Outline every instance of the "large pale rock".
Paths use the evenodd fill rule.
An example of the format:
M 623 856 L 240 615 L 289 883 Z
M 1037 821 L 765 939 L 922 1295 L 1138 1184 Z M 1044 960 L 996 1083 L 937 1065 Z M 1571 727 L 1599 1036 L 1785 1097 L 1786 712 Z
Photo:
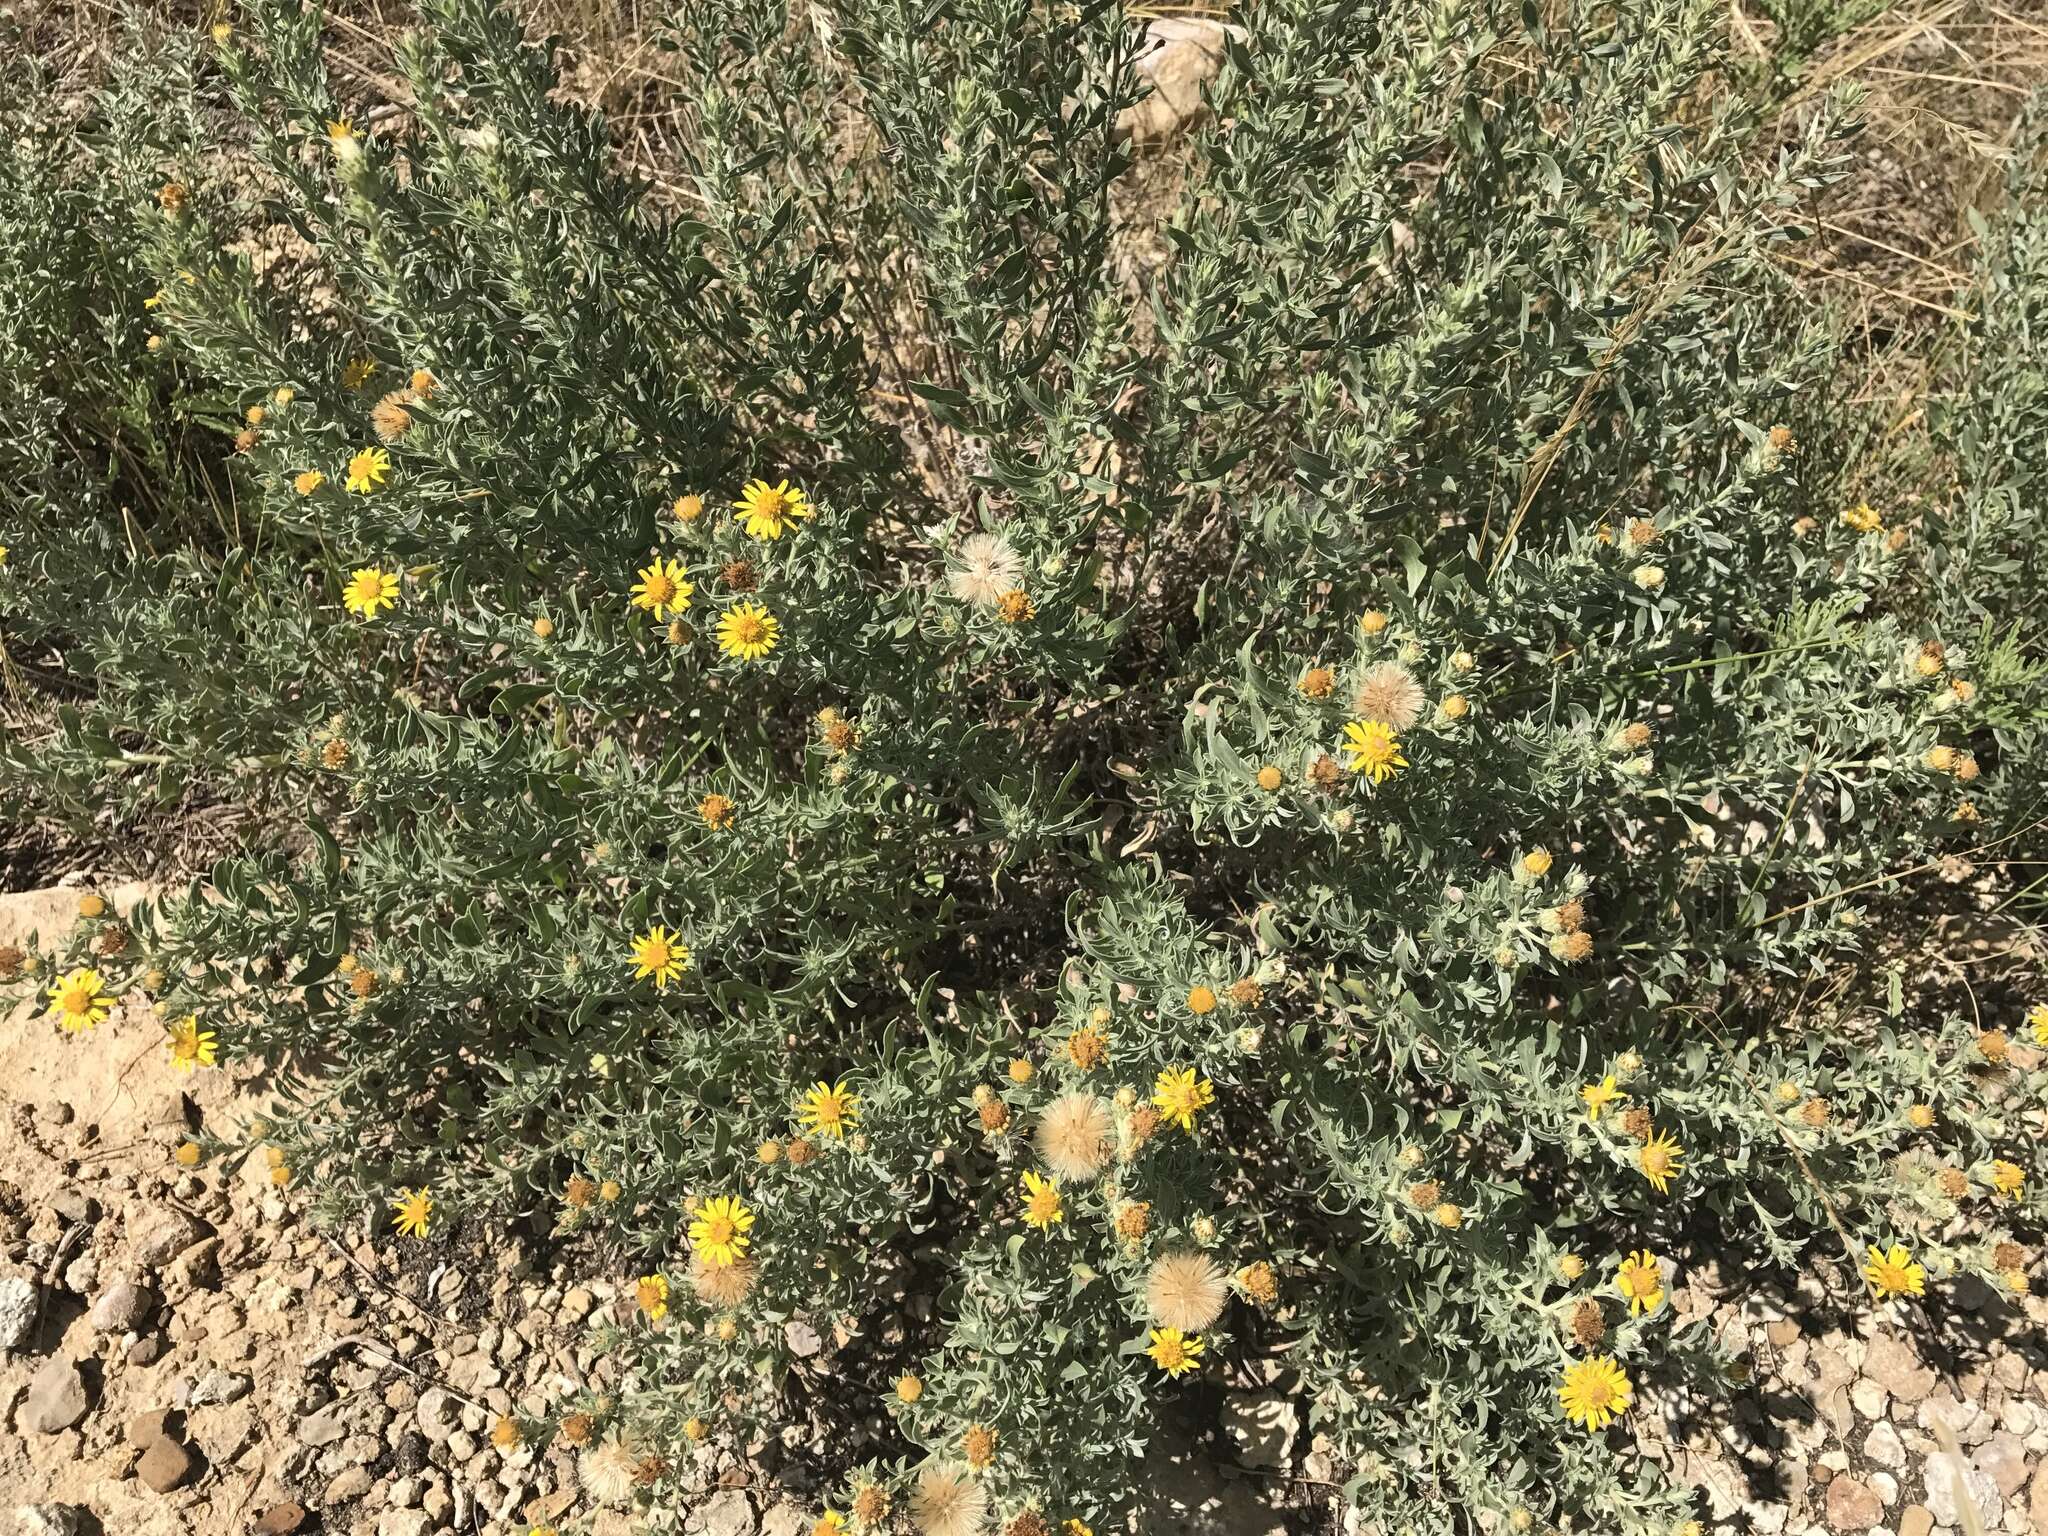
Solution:
M 1204 111 L 1203 88 L 1222 68 L 1229 32 L 1243 39 L 1245 32 L 1205 18 L 1160 17 L 1152 20 L 1134 63 L 1137 72 L 1151 84 L 1151 92 L 1119 116 L 1119 127 L 1140 141 L 1161 141 L 1192 122 Z
M 1953 1458 L 1946 1454 L 1937 1454 L 1929 1459 L 1924 1468 L 1924 1502 L 1937 1525 L 1954 1528 L 1958 1525 L 1957 1473 Z M 1997 1485 L 1988 1473 L 1971 1465 L 1962 1475 L 1968 1502 L 1973 1505 L 1986 1528 L 1992 1528 L 1999 1524 L 2003 1502 Z
M 18 1422 L 33 1432 L 54 1435 L 74 1426 L 83 1419 L 90 1405 L 87 1385 L 75 1362 L 60 1354 L 50 1358 L 31 1380 Z
M 1241 1465 L 1276 1469 L 1287 1465 L 1300 1427 L 1298 1410 L 1289 1398 L 1274 1392 L 1234 1392 L 1225 1395 L 1220 1412 L 1223 1430 Z
M 137 1264 L 151 1271 L 163 1268 L 185 1250 L 205 1238 L 209 1232 L 202 1223 L 173 1206 L 145 1204 L 132 1207 L 126 1226 L 131 1259 Z
M 1933 1390 L 1939 1378 L 1919 1360 L 1909 1344 L 1891 1335 L 1881 1335 L 1871 1341 L 1863 1365 L 1863 1375 L 1885 1389 L 1891 1397 L 1910 1403 L 1920 1402 Z
M 90 1315 L 93 1328 L 100 1333 L 122 1333 L 138 1331 L 155 1310 L 155 1299 L 149 1290 L 131 1280 L 121 1280 L 106 1289 L 93 1304 Z
M 704 1536 L 755 1536 L 756 1524 L 753 1508 L 745 1493 L 738 1489 L 721 1489 L 708 1496 L 686 1519 L 685 1530 Z
M 36 1319 L 37 1305 L 37 1289 L 31 1281 L 19 1275 L 0 1276 L 0 1353 L 22 1349 L 30 1344 Z
M 1828 1484 L 1826 1498 L 1826 1515 L 1830 1529 L 1840 1534 L 1865 1531 L 1879 1524 L 1883 1517 L 1883 1506 L 1877 1492 L 1856 1477 L 1838 1474 Z

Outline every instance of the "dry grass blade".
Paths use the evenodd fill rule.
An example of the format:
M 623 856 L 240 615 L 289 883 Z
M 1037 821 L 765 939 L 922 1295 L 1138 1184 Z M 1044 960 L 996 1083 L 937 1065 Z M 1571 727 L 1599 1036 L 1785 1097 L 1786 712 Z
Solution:
M 1930 1426 L 1943 1454 L 1948 1458 L 1952 1478 L 1953 1496 L 1959 1525 L 1965 1536 L 1986 1536 L 1984 1525 L 1969 1492 L 1967 1478 L 1969 1467 L 1955 1434 L 1942 1415 L 1935 1414 L 1930 1416 Z

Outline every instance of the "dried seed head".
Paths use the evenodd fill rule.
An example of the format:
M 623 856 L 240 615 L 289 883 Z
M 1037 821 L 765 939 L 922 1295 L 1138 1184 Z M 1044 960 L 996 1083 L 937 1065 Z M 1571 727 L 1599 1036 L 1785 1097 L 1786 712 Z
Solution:
M 1208 1256 L 1192 1251 L 1163 1255 L 1153 1264 L 1146 1281 L 1146 1298 L 1152 1316 L 1161 1325 L 1190 1333 L 1208 1328 L 1221 1314 L 1229 1298 L 1228 1277 Z
M 410 390 L 397 390 L 385 394 L 372 408 L 369 419 L 372 429 L 379 439 L 387 444 L 398 442 L 406 436 L 413 423 L 413 417 L 406 407 L 414 398 Z
M 1383 721 L 1397 731 L 1405 731 L 1419 719 L 1426 701 L 1421 686 L 1409 669 L 1397 662 L 1377 663 L 1362 675 L 1353 697 L 1354 712 L 1365 719 Z
M 1606 1333 L 1604 1314 L 1599 1303 L 1589 1298 L 1582 1298 L 1573 1309 L 1571 1325 L 1572 1336 L 1581 1349 L 1591 1350 L 1603 1341 Z

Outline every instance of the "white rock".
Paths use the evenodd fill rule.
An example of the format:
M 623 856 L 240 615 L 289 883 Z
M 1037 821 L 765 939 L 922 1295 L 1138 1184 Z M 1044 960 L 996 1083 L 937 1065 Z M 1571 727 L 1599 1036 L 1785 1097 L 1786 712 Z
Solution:
M 1953 1527 L 1957 1525 L 1956 1476 L 1952 1458 L 1945 1454 L 1930 1459 L 1924 1468 L 1925 1490 L 1924 1503 L 1933 1515 L 1938 1526 Z M 1973 1466 L 1966 1472 L 1968 1498 L 1987 1527 L 1998 1524 L 2002 1513 L 2002 1501 L 1997 1485 L 1989 1474 Z
M 35 1322 L 37 1306 L 37 1289 L 32 1282 L 18 1275 L 0 1276 L 0 1352 L 23 1349 L 29 1342 Z M 59 1508 L 64 1506 L 46 1505 L 42 1506 L 23 1506 L 23 1510 Z
M 1287 1465 L 1300 1426 L 1298 1411 L 1291 1399 L 1275 1392 L 1226 1393 L 1220 1415 L 1224 1432 L 1243 1466 L 1278 1468 Z

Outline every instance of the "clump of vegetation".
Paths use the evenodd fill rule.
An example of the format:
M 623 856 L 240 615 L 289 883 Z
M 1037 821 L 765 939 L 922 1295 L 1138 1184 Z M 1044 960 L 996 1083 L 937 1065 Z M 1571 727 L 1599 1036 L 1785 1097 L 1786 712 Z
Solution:
M 793 1320 L 870 1342 L 879 1374 L 832 1410 L 893 1415 L 897 1452 L 851 1469 L 820 1528 L 1078 1533 L 1118 1516 L 1159 1414 L 1195 1386 L 1281 1359 L 1363 1513 L 1434 1532 L 1475 1519 L 1670 1532 L 1690 1503 L 1624 1448 L 1665 1388 L 1718 1389 L 1738 1364 L 1675 1298 L 1702 1250 L 1796 1268 L 1846 1248 L 1874 1306 L 1903 1306 L 1967 1273 L 2023 1289 L 2042 1207 L 2032 1130 L 2048 1016 L 1920 1023 L 1875 1005 L 1811 1028 L 1802 1000 L 1874 955 L 1897 870 L 2035 837 L 2043 664 L 1994 584 L 2039 562 L 2025 461 L 1996 447 L 2042 414 L 2014 312 L 2043 302 L 2026 224 L 1988 248 L 1978 369 L 1951 400 L 1963 482 L 1955 508 L 1910 516 L 1860 475 L 1841 339 L 1772 262 L 1838 168 L 1854 95 L 1812 101 L 1773 152 L 1721 70 L 1715 9 L 1685 0 L 1589 11 L 1567 30 L 1482 6 L 1273 2 L 1210 34 L 1206 109 L 1162 147 L 1133 140 L 1141 27 L 1118 6 L 705 0 L 672 28 L 688 131 L 656 186 L 618 167 L 601 119 L 558 100 L 550 54 L 484 0 L 426 0 L 397 57 L 412 100 L 375 123 L 325 72 L 316 9 L 259 0 L 200 51 L 158 38 L 111 85 L 91 154 L 18 160 L 40 201 L 8 212 L 0 284 L 74 310 L 0 351 L 14 399 L 134 398 L 231 444 L 209 518 L 172 495 L 118 508 L 88 482 L 181 475 L 116 458 L 146 414 L 66 440 L 53 407 L 9 475 L 0 607 L 44 713 L 4 754 L 7 804 L 59 822 L 207 797 L 249 808 L 256 831 L 187 888 L 120 921 L 101 910 L 12 965 L 77 1050 L 116 995 L 141 988 L 182 1067 L 253 1058 L 281 1072 L 290 1103 L 244 1136 L 337 1221 L 369 1210 L 413 1240 L 462 1212 L 540 1207 L 641 1254 L 637 1322 L 605 1332 L 634 1388 L 506 1431 L 583 1447 L 587 1498 L 628 1503 L 697 1477 L 692 1445 L 742 1442 L 779 1415 Z M 86 315 L 109 339 L 82 371 L 24 343 Z M 1134 213 L 1118 191 L 1142 154 L 1167 193 Z

